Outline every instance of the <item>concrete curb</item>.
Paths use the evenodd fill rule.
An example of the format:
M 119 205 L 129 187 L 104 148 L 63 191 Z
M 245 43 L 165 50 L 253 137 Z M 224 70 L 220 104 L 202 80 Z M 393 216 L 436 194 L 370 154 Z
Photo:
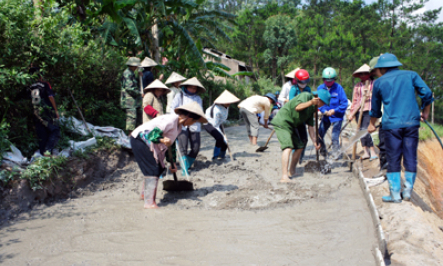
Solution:
M 376 232 L 377 237 L 378 241 L 378 247 L 375 247 L 373 253 L 376 260 L 376 265 L 381 266 L 385 266 L 384 258 L 388 255 L 387 247 L 387 243 L 381 224 L 378 212 L 374 201 L 369 189 L 364 180 L 364 176 L 361 170 L 362 169 L 360 160 L 359 162 L 354 163 L 352 171 L 355 176 L 359 179 L 360 186 L 367 202 L 371 215 Z

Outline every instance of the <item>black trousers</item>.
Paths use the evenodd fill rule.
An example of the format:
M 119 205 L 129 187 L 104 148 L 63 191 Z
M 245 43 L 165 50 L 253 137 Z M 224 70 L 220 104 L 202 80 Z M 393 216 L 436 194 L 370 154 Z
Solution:
M 369 125 L 370 121 L 370 118 L 369 111 L 364 111 L 362 115 L 362 119 L 360 127 L 360 130 L 367 129 Z M 361 139 L 361 145 L 364 147 L 373 147 L 373 142 L 372 138 L 370 134 L 368 134 L 362 138 Z M 355 117 L 357 118 L 357 123 L 360 112 L 357 112 Z
M 39 120 L 35 119 L 34 120 L 35 126 L 39 144 L 39 149 L 41 154 L 44 155 L 45 152 L 48 151 L 52 154 L 52 151 L 56 145 L 60 137 L 60 129 L 58 125 L 54 125 L 52 121 L 48 122 L 48 126 L 47 127 L 42 124 Z
M 227 146 L 225 142 L 224 137 L 217 129 L 212 126 L 213 125 L 209 123 L 205 125 L 204 126 L 205 129 L 216 141 L 215 147 L 221 148 L 221 152 L 222 150 L 223 152 L 227 150 Z
M 200 132 L 191 132 L 187 129 L 181 131 L 177 138 L 179 142 L 179 148 L 182 156 L 187 156 L 195 159 L 197 156 L 199 152 L 201 140 L 200 142 Z M 188 142 L 189 140 L 191 150 L 190 150 L 188 154 Z

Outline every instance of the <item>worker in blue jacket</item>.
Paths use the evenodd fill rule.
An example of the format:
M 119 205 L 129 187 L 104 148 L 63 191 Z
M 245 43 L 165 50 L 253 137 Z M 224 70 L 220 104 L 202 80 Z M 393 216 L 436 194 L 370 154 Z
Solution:
M 383 103 L 383 114 L 382 123 L 385 136 L 386 154 L 388 163 L 387 174 L 390 190 L 390 195 L 382 198 L 383 202 L 392 202 L 399 203 L 403 200 L 410 200 L 416 176 L 417 166 L 417 150 L 419 138 L 420 119 L 428 119 L 431 104 L 434 100 L 430 89 L 416 72 L 397 69 L 402 65 L 394 54 L 387 53 L 380 56 L 377 63 L 374 68 L 379 69 L 381 76 L 374 82 L 372 100 L 372 107 L 370 112 L 371 120 L 368 130 L 371 133 L 375 131 L 375 124 L 382 115 L 381 108 Z M 401 197 L 401 162 L 402 158 L 405 171 L 405 186 Z M 423 100 L 420 109 L 416 100 L 416 93 Z
M 343 88 L 340 84 L 336 83 L 337 74 L 334 68 L 328 67 L 323 70 L 322 75 L 324 83 L 317 88 L 317 91 L 322 90 L 328 90 L 331 96 L 330 104 L 329 106 L 325 105 L 318 109 L 323 115 L 319 129 L 319 134 L 321 147 L 320 151 L 322 155 L 326 157 L 327 153 L 326 146 L 323 140 L 326 133 L 330 126 L 332 125 L 332 144 L 333 154 L 338 158 L 340 146 L 339 139 L 339 135 L 341 130 L 343 118 L 347 109 L 348 104 L 348 100 L 346 96 L 345 92 Z

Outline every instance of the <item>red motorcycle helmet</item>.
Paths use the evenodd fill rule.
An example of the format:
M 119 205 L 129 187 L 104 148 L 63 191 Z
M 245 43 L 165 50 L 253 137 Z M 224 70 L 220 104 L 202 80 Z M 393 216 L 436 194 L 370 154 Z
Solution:
M 310 77 L 308 72 L 307 71 L 303 69 L 299 69 L 295 74 L 295 78 L 297 79 L 298 83 L 305 84 L 306 84 L 310 81 Z

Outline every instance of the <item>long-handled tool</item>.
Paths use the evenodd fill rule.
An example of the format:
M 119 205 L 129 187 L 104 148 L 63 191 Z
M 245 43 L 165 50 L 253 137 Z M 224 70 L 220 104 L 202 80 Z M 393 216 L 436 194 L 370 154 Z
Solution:
M 182 158 L 182 157 L 179 147 L 179 143 L 177 139 L 176 141 L 176 148 L 179 158 L 179 162 L 181 169 L 186 169 L 186 166 Z M 187 180 L 189 180 L 189 176 L 188 171 L 182 171 L 185 173 Z
M 88 131 L 94 136 L 94 134 L 89 128 L 87 124 L 79 107 L 77 104 L 77 103 L 73 95 L 71 90 L 68 87 L 68 91 L 69 91 L 75 105 L 85 126 Z
M 326 160 L 319 160 L 319 150 L 316 150 L 316 161 L 308 161 L 304 167 L 305 172 L 316 172 L 329 173 L 331 172 L 331 168 Z M 316 140 L 315 140 L 318 146 L 319 141 L 318 124 L 318 110 L 316 110 L 314 114 L 315 120 L 315 130 Z M 323 142 L 324 144 L 324 139 Z
M 233 161 L 235 160 L 231 152 L 230 147 L 228 143 L 228 140 L 226 135 L 225 132 L 223 125 L 220 125 L 223 135 L 226 141 L 227 148 L 232 162 Z
M 272 129 L 272 131 L 264 146 L 260 147 L 255 151 L 257 152 L 261 152 L 265 151 L 268 147 L 267 146 L 275 131 L 275 129 Z
M 360 130 L 363 114 L 365 102 L 366 102 L 366 99 L 369 93 L 369 80 L 366 80 L 365 84 L 364 95 L 361 102 L 360 106 L 360 110 L 357 127 L 357 132 Z M 356 158 L 357 143 L 354 143 L 352 155 L 352 160 L 355 160 Z
M 440 144 L 443 150 L 443 144 L 440 138 L 437 134 L 434 129 L 427 120 L 424 120 L 424 121 L 432 131 L 436 137 Z
M 163 181 L 163 190 L 168 191 L 190 191 L 194 190 L 193 185 L 191 182 L 183 180 L 178 181 L 176 173 L 174 171 L 173 176 L 174 180 L 167 180 Z M 171 168 L 175 171 L 173 162 L 172 164 L 173 158 L 171 148 L 168 148 L 168 156 L 171 162 Z

